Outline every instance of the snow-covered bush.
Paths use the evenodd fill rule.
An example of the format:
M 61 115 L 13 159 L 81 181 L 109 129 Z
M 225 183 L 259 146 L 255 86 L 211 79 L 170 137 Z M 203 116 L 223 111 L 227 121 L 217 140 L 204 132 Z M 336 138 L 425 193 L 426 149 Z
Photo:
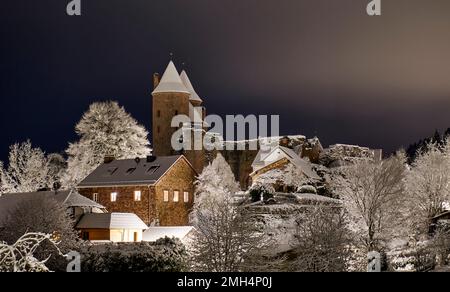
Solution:
M 151 153 L 150 144 L 147 138 L 148 133 L 143 126 L 139 125 L 135 119 L 129 114 L 115 101 L 93 103 L 85 113 L 75 128 L 76 132 L 80 137 L 79 142 L 71 143 L 66 151 L 69 157 L 68 162 L 68 168 L 62 184 L 66 187 L 71 187 L 75 186 L 103 162 L 105 155 L 111 155 L 118 159 L 133 159 L 137 157 L 145 157 Z
M 152 243 L 145 242 L 139 243 L 125 243 L 115 244 L 93 245 L 85 246 L 81 248 L 81 268 L 82 272 L 186 272 L 188 259 L 186 250 L 183 244 L 177 239 L 164 238 Z
M 50 257 L 38 259 L 35 254 L 37 249 L 45 242 L 47 242 L 53 246 L 58 251 L 60 256 L 63 256 L 59 251 L 57 242 L 51 234 L 36 233 L 26 233 L 17 240 L 14 244 L 10 245 L 4 242 L 0 242 L 0 272 L 50 272 L 49 268 L 45 265 L 49 258 Z
M 266 202 L 274 197 L 275 193 L 275 191 L 274 187 L 270 184 L 269 184 L 255 183 L 257 184 L 253 184 L 249 191 L 251 198 L 252 202 L 255 202 L 262 201 Z
M 308 185 L 304 185 L 299 188 L 299 193 L 312 194 L 317 194 L 317 190 L 314 186 Z

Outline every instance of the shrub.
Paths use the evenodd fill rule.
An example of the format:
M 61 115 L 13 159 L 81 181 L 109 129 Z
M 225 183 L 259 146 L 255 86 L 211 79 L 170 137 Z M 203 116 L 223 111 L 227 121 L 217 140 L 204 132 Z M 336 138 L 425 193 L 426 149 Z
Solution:
M 187 270 L 187 253 L 183 244 L 177 239 L 173 239 L 165 238 L 153 243 L 144 242 L 140 243 L 126 243 L 85 246 L 81 248 L 81 267 L 83 272 L 181 272 Z
M 315 187 L 310 185 L 304 185 L 299 188 L 299 193 L 316 194 L 317 194 L 317 191 Z
M 252 202 L 256 202 L 260 201 L 262 196 L 264 202 L 266 202 L 273 198 L 274 198 L 275 191 L 273 187 L 271 185 L 265 184 L 255 184 L 250 190 L 250 194 Z

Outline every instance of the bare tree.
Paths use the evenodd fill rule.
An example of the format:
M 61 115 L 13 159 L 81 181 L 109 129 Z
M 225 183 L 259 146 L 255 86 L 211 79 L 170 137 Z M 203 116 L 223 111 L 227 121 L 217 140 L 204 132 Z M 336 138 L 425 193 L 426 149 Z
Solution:
M 404 194 L 405 158 L 403 154 L 400 153 L 390 158 L 379 162 L 362 161 L 354 165 L 339 168 L 340 176 L 334 176 L 332 183 L 336 193 L 342 200 L 345 207 L 348 212 L 351 223 L 350 228 L 357 233 L 359 240 L 368 251 L 375 250 L 379 250 L 386 241 L 392 238 L 399 229 L 402 217 L 404 213 L 403 209 L 405 198 Z
M 445 207 L 444 205 L 450 201 L 450 138 L 444 147 L 434 143 L 429 144 L 425 147 L 426 151 L 419 152 L 416 159 L 407 175 L 406 184 L 406 188 L 408 196 L 408 204 L 411 221 L 411 227 L 419 234 L 424 234 L 428 233 L 432 218 L 442 213 Z
M 35 255 L 37 249 L 45 242 L 47 242 L 53 246 L 59 253 L 62 257 L 62 255 L 59 251 L 58 244 L 52 234 L 34 233 L 27 233 L 22 236 L 13 244 L 9 245 L 4 242 L 0 242 L 0 272 L 50 272 L 50 269 L 45 265 L 49 258 L 38 259 Z
M 295 240 L 292 244 L 293 248 L 290 252 L 290 257 L 292 259 L 287 261 L 289 271 L 302 272 L 344 272 L 348 270 L 349 261 L 352 255 L 351 249 L 352 243 L 351 231 L 347 227 L 347 216 L 345 210 L 336 206 L 312 205 L 305 213 L 300 215 L 296 222 L 296 227 Z

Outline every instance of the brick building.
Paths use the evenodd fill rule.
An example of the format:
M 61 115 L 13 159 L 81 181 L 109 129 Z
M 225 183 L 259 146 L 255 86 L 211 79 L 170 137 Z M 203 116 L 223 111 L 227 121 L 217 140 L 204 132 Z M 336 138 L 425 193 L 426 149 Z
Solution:
M 156 225 L 165 226 L 183 226 L 189 223 L 188 215 L 193 205 L 194 195 L 194 184 L 197 173 L 187 159 L 182 155 L 171 156 L 149 157 L 145 159 L 118 160 L 106 161 L 77 186 L 80 194 L 103 205 L 109 213 L 134 213 L 146 224 L 152 226 Z

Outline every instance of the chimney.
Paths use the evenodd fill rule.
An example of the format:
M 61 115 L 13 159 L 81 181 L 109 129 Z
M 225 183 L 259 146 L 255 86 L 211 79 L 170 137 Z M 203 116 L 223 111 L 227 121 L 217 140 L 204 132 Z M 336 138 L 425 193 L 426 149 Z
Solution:
M 147 161 L 148 163 L 152 163 L 152 162 L 156 161 L 157 157 L 155 156 L 147 156 Z
M 282 137 L 279 142 L 280 146 L 287 147 L 289 147 L 289 145 L 291 141 L 291 139 L 287 136 L 283 137 Z
M 104 163 L 106 164 L 110 163 L 115 160 L 115 156 L 113 155 L 106 155 L 104 158 Z
M 160 82 L 160 77 L 159 73 L 154 73 L 153 76 L 153 83 L 154 89 L 156 89 Z

